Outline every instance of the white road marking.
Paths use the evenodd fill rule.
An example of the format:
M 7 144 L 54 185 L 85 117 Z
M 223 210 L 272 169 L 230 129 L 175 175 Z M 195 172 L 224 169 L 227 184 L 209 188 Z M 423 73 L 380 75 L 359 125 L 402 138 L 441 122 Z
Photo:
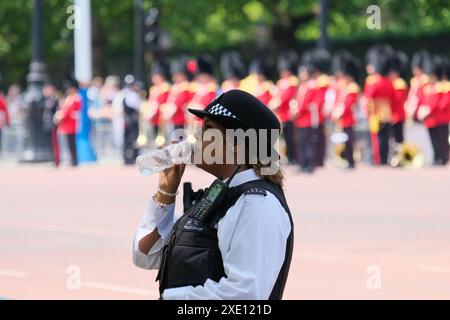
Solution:
M 124 293 L 129 293 L 138 295 L 151 296 L 157 298 L 159 298 L 159 294 L 155 291 L 142 289 L 133 287 L 129 287 L 118 285 L 104 283 L 89 281 L 82 281 L 81 283 L 81 287 L 83 287 L 103 290 Z
M 11 270 L 4 270 L 0 269 L 0 276 L 2 276 L 14 278 L 21 278 L 23 279 L 28 277 L 28 274 L 24 272 Z

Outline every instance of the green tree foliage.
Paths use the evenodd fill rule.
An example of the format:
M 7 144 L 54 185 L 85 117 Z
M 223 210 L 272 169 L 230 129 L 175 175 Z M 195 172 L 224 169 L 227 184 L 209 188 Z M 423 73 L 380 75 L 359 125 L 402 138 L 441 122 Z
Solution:
M 161 25 L 172 34 L 173 51 L 186 51 L 190 52 L 215 51 L 228 47 L 254 44 L 267 45 L 269 51 L 273 53 L 280 48 L 290 46 L 301 41 L 318 40 L 319 34 L 317 17 L 320 10 L 317 0 L 188 0 L 143 0 L 144 8 L 157 7 L 161 10 Z M 432 32 L 445 32 L 450 30 L 450 9 L 446 0 L 379 0 L 375 3 L 371 0 L 353 0 L 347 1 L 329 0 L 329 24 L 328 31 L 331 39 L 375 38 L 386 33 L 408 36 Z M 133 24 L 134 4 L 133 0 L 92 0 L 94 64 L 96 73 L 123 72 L 131 67 L 133 44 Z M 31 51 L 30 31 L 33 0 L 1 0 L 0 5 L 0 70 L 8 83 L 15 81 L 23 81 L 27 72 Z M 43 0 L 45 25 L 45 58 L 51 74 L 68 70 L 73 62 L 73 31 L 66 27 L 70 14 L 67 9 L 74 2 L 66 0 Z M 366 26 L 367 17 L 366 8 L 376 3 L 381 8 L 381 30 L 369 30 Z

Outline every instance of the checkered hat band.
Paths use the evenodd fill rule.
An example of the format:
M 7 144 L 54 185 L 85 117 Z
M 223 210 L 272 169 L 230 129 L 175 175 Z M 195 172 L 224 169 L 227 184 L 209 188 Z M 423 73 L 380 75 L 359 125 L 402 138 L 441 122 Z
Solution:
M 211 107 L 208 110 L 207 109 L 208 113 L 215 115 L 220 115 L 233 118 L 236 118 L 236 116 L 231 113 L 228 109 L 218 103 L 217 103 Z

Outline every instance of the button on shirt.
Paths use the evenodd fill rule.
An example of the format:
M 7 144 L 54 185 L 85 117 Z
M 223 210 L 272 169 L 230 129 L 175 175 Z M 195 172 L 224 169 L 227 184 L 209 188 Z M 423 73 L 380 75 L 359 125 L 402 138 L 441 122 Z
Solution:
M 266 196 L 257 194 L 242 194 L 235 204 L 217 224 L 219 248 L 221 252 L 226 276 L 216 282 L 209 279 L 203 285 L 182 287 L 167 289 L 162 293 L 165 300 L 176 299 L 268 299 L 278 276 L 285 258 L 286 244 L 291 228 L 288 215 L 276 197 L 268 191 Z M 175 204 L 159 208 L 153 199 L 148 209 L 142 218 L 136 231 L 133 247 L 134 264 L 139 267 L 147 269 L 154 269 L 159 268 L 164 242 L 168 240 L 170 233 L 175 222 L 174 214 Z M 161 237 L 146 255 L 138 249 L 138 243 L 143 237 L 152 232 L 157 227 Z M 230 183 L 230 187 L 234 187 L 249 181 L 261 179 L 252 168 L 236 174 Z

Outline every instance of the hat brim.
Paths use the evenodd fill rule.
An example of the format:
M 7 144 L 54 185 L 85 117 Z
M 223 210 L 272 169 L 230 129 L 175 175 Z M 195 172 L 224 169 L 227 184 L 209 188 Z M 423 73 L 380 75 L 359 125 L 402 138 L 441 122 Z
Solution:
M 227 129 L 236 129 L 240 128 L 245 129 L 249 129 L 251 126 L 245 122 L 237 118 L 233 118 L 226 116 L 222 115 L 218 115 L 212 114 L 204 110 L 187 108 L 189 109 L 187 110 L 194 115 L 202 119 L 207 118 L 211 119 L 218 122 L 222 126 Z

